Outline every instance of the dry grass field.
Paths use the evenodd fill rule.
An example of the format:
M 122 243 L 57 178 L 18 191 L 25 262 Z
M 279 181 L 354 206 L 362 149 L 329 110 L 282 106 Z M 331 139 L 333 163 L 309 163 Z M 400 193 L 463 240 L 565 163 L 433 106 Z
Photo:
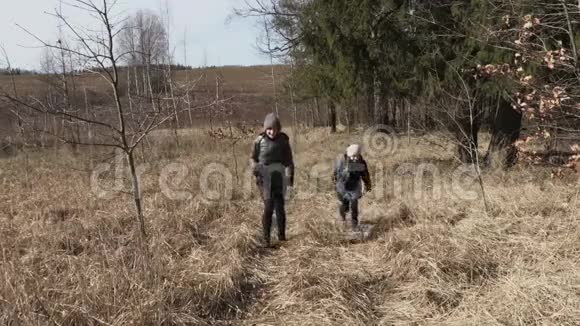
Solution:
M 98 198 L 94 188 L 113 189 L 116 166 L 102 165 L 113 153 L 60 150 L 29 151 L 0 161 L 0 325 L 580 325 L 580 203 L 578 175 L 570 174 L 553 179 L 550 168 L 519 166 L 509 171 L 484 171 L 483 182 L 489 209 L 485 210 L 479 185 L 463 174 L 458 178 L 452 147 L 441 133 L 400 139 L 395 150 L 367 154 L 375 187 L 361 202 L 362 222 L 376 225 L 372 237 L 362 242 L 345 241 L 336 222 L 337 205 L 329 174 L 333 159 L 352 141 L 363 142 L 361 133 L 331 135 L 324 128 L 299 132 L 295 153 L 297 169 L 296 196 L 288 202 L 288 242 L 266 251 L 258 246 L 261 205 L 246 167 L 252 136 L 235 145 L 235 159 L 229 141 L 211 138 L 201 129 L 179 131 L 180 146 L 175 145 L 172 132 L 156 131 L 141 161 L 146 221 L 149 233 L 148 256 L 143 255 L 136 238 L 137 228 L 126 175 L 118 173 L 119 191 L 106 198 Z M 214 176 L 199 184 L 211 164 L 224 174 L 232 176 L 232 193 L 227 200 L 208 200 L 210 191 L 227 192 L 229 186 Z M 421 186 L 413 187 L 414 175 L 401 174 L 403 164 L 412 168 L 426 163 L 436 173 L 435 177 L 426 176 Z M 252 185 L 252 196 L 248 196 L 247 185 Z M 176 200 L 176 192 L 187 194 Z M 100 178 L 90 178 L 98 171 Z

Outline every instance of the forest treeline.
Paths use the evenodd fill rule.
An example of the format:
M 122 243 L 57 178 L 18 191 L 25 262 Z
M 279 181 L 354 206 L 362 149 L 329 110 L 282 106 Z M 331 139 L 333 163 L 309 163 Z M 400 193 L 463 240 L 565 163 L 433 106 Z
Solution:
M 578 60 L 580 3 L 566 0 L 517 0 L 513 1 L 489 0 L 455 1 L 389 0 L 255 0 L 236 11 L 239 16 L 263 18 L 264 34 L 263 50 L 291 66 L 291 75 L 285 84 L 285 90 L 296 103 L 306 104 L 311 110 L 311 125 L 326 125 L 336 131 L 337 120 L 348 127 L 356 124 L 385 125 L 398 129 L 407 128 L 426 130 L 446 128 L 457 138 L 459 158 L 466 163 L 477 159 L 478 133 L 485 127 L 492 131 L 492 138 L 485 162 L 495 160 L 509 166 L 514 163 L 517 143 L 525 127 L 525 139 L 548 138 L 562 132 L 577 133 L 580 119 L 580 112 L 577 99 L 580 92 L 580 76 L 578 72 Z

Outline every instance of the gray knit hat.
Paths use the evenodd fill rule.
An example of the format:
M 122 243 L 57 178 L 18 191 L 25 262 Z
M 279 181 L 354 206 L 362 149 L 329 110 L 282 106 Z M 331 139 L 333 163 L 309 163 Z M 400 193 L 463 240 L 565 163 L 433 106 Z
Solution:
M 281 126 L 280 120 L 276 113 L 270 113 L 265 117 L 264 124 L 264 129 L 272 128 L 277 130 L 280 131 L 282 127 Z

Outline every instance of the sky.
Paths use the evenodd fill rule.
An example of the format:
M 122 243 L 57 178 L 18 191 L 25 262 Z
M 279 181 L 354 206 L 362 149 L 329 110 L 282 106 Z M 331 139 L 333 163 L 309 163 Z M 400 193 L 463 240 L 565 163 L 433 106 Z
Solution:
M 259 52 L 256 45 L 261 32 L 257 21 L 250 18 L 241 18 L 227 19 L 233 12 L 233 8 L 239 8 L 244 5 L 244 0 L 118 0 L 114 12 L 119 18 L 141 9 L 148 9 L 160 14 L 165 12 L 165 3 L 168 2 L 170 21 L 170 41 L 175 57 L 175 61 L 197 67 L 205 64 L 218 66 L 227 65 L 252 65 L 269 63 L 269 58 Z M 17 24 L 44 40 L 54 43 L 58 37 L 57 19 L 50 14 L 59 8 L 59 0 L 0 0 L 3 16 L 0 22 L 0 44 L 5 48 L 12 66 L 30 70 L 38 69 L 42 51 L 40 43 L 20 28 Z M 63 0 L 62 11 L 64 16 L 69 17 L 76 24 L 85 26 L 93 20 L 70 5 L 75 0 Z M 2 55 L 0 59 L 0 68 L 4 68 L 6 63 Z M 187 60 L 185 62 L 184 43 L 187 44 Z

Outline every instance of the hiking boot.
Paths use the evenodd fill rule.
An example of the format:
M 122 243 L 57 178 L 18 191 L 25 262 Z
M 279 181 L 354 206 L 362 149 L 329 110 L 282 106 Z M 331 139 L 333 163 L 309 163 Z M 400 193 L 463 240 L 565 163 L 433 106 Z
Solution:
M 272 241 L 268 238 L 263 238 L 261 242 L 261 247 L 264 248 L 270 248 L 272 247 L 271 242 Z
M 278 240 L 281 241 L 287 241 L 287 239 L 285 235 L 283 234 L 282 234 L 278 236 Z

